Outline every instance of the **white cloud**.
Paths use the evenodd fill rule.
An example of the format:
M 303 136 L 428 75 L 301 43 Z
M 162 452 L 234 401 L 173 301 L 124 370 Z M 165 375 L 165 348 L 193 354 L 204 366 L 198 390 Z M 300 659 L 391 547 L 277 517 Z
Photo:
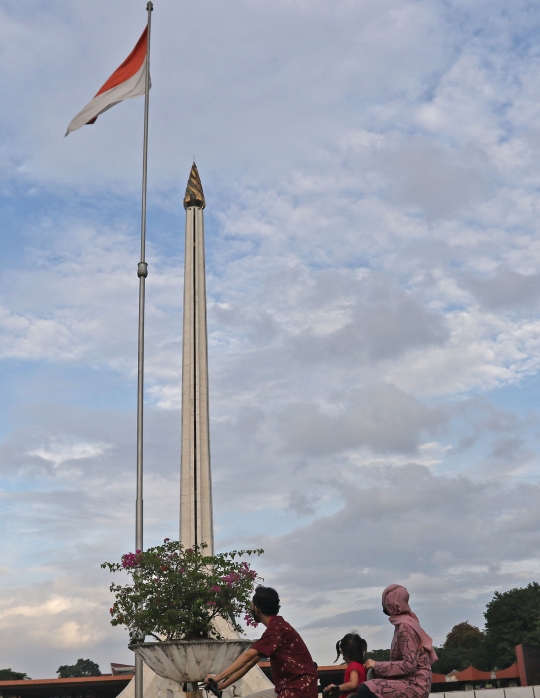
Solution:
M 536 41 L 540 12 L 525 0 L 515 0 L 510 17 L 504 2 L 355 2 L 284 0 L 264 5 L 243 0 L 231 7 L 209 0 L 197 4 L 198 33 L 182 22 L 186 10 L 172 0 L 162 0 L 153 17 L 146 355 L 145 507 L 147 544 L 177 534 L 183 226 L 181 194 L 195 149 L 206 193 L 212 447 L 216 519 L 221 547 L 266 539 L 265 578 L 283 591 L 284 613 L 304 631 L 318 661 L 329 661 L 336 634 L 355 624 L 373 645 L 386 646 L 392 630 L 378 611 L 381 587 L 396 579 L 409 585 L 422 622 L 440 640 L 454 623 L 466 619 L 480 623 L 483 605 L 495 590 L 526 582 L 537 574 L 538 417 L 534 400 L 539 360 L 539 121 Z M 130 661 L 124 631 L 109 627 L 109 579 L 98 567 L 104 559 L 116 559 L 133 546 L 138 233 L 142 100 L 120 105 L 65 140 L 65 125 L 130 50 L 146 18 L 128 2 L 56 3 L 33 2 L 0 7 L 0 81 L 4 102 L 0 150 L 3 262 L 0 309 L 1 444 L 3 573 L 0 580 L 7 665 L 48 676 L 82 650 L 98 662 Z
M 29 451 L 28 455 L 33 456 L 37 456 L 42 459 L 53 463 L 54 467 L 58 467 L 67 461 L 84 459 L 89 458 L 94 458 L 103 454 L 106 449 L 111 448 L 109 444 L 99 444 L 77 443 L 73 444 L 57 443 L 52 442 L 48 447 L 43 448 L 39 448 L 33 451 Z
M 53 597 L 45 602 L 34 605 L 17 606 L 3 610 L 0 614 L 0 620 L 3 620 L 11 616 L 40 617 L 44 615 L 55 615 L 73 607 L 73 601 L 69 599 L 61 597 Z

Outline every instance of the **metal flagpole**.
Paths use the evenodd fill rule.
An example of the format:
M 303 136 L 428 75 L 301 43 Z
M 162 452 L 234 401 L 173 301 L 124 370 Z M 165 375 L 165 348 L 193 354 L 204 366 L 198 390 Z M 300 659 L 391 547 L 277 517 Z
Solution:
M 139 313 L 138 336 L 138 381 L 137 404 L 137 476 L 136 499 L 136 537 L 135 544 L 136 550 L 143 550 L 143 415 L 144 393 L 144 330 L 145 308 L 145 280 L 148 274 L 148 266 L 145 259 L 146 223 L 147 172 L 148 130 L 150 69 L 150 43 L 152 2 L 148 2 L 146 7 L 148 15 L 148 24 L 146 62 L 145 93 L 144 128 L 142 191 L 141 224 L 141 242 L 140 261 L 137 268 L 137 274 L 139 278 Z M 143 659 L 135 655 L 135 698 L 143 698 Z

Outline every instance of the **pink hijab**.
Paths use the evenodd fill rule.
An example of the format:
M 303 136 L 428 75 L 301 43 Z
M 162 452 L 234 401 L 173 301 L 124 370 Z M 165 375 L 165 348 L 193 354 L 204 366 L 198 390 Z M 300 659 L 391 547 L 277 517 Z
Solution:
M 395 626 L 405 623 L 414 629 L 421 639 L 421 644 L 429 653 L 431 664 L 433 664 L 438 658 L 433 648 L 433 643 L 432 639 L 421 627 L 416 614 L 412 612 L 408 603 L 409 599 L 409 593 L 403 586 L 395 584 L 391 584 L 383 591 L 382 598 L 382 603 L 383 607 L 389 614 L 389 620 Z

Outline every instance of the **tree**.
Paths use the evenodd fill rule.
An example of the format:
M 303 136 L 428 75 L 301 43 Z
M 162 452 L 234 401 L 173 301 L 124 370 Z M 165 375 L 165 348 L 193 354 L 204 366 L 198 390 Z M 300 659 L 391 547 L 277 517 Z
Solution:
M 436 649 L 439 658 L 432 668 L 435 673 L 448 674 L 454 669 L 461 671 L 471 665 L 480 670 L 490 670 L 493 665 L 488 653 L 485 634 L 478 628 L 465 621 L 454 626 L 448 634 L 442 647 Z
M 489 651 L 498 667 L 504 668 L 509 666 L 516 661 L 515 647 L 519 644 L 526 644 L 540 647 L 540 584 L 533 582 L 526 587 L 512 589 L 503 593 L 496 592 L 493 598 L 487 605 L 485 613 L 487 642 Z
M 0 681 L 19 680 L 26 680 L 30 679 L 26 673 L 18 672 L 14 671 L 10 668 L 5 669 L 0 669 Z
M 445 641 L 444 646 L 446 648 L 464 648 L 471 649 L 480 647 L 485 642 L 485 635 L 478 627 L 471 625 L 467 620 L 454 626 L 448 634 Z
M 101 674 L 98 664 L 89 659 L 84 659 L 80 658 L 74 665 L 64 665 L 60 666 L 56 673 L 57 673 L 59 678 L 85 677 L 92 676 L 100 676 Z
M 390 649 L 373 649 L 367 653 L 367 658 L 378 662 L 381 661 L 390 661 Z

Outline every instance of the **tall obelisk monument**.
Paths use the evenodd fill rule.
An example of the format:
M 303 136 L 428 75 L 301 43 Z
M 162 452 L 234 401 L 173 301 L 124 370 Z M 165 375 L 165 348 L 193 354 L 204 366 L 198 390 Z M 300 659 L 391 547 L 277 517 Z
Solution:
M 183 203 L 186 211 L 185 242 L 183 330 L 182 393 L 181 481 L 180 508 L 180 540 L 186 548 L 203 543 L 208 545 L 206 552 L 213 555 L 213 529 L 212 494 L 209 437 L 209 408 L 206 300 L 204 233 L 204 215 L 205 199 L 197 167 L 193 162 Z
M 197 167 L 193 162 L 183 203 L 186 211 L 185 244 L 182 388 L 181 490 L 180 497 L 180 540 L 185 547 L 207 543 L 206 553 L 213 554 L 213 523 L 209 436 L 209 412 L 205 263 L 204 238 L 204 217 L 205 199 Z M 237 684 L 241 695 L 247 696 L 252 693 L 274 687 L 259 667 L 255 666 Z M 214 622 L 223 638 L 234 639 L 239 637 L 224 618 L 217 617 Z M 154 698 L 149 694 L 144 698 Z
M 191 169 L 183 204 L 186 211 L 185 244 L 182 397 L 181 482 L 180 541 L 187 547 L 203 543 L 209 545 L 205 552 L 213 554 L 213 524 L 209 436 L 207 330 L 204 237 L 204 216 L 205 198 L 195 162 Z M 254 666 L 243 678 L 236 683 L 240 693 L 233 694 L 247 696 L 258 691 L 272 689 L 273 685 L 258 666 Z M 157 698 L 180 686 L 174 682 L 158 676 L 145 665 L 144 698 Z M 239 637 L 224 618 L 217 617 L 214 622 L 223 638 L 234 639 Z M 131 681 L 118 698 L 134 698 L 134 681 Z M 200 691 L 182 694 L 188 697 L 199 696 Z M 233 695 L 232 687 L 225 695 Z

